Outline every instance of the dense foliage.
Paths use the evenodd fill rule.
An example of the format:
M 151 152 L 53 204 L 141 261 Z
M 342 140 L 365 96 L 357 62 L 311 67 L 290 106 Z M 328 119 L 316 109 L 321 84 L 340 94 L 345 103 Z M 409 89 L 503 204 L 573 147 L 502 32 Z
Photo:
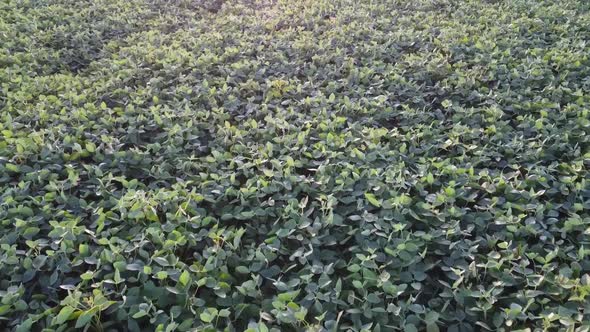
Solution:
M 14 330 L 167 331 L 393 331 L 550 330 L 589 331 L 590 325 L 590 5 L 587 1 L 517 0 L 382 0 L 235 1 L 161 0 L 0 0 L 0 330 Z

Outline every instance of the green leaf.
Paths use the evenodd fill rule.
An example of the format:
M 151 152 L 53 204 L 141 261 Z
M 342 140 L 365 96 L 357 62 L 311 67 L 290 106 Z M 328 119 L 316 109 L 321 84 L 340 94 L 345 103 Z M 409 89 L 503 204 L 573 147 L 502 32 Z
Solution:
M 12 306 L 7 304 L 5 305 L 0 305 L 0 315 L 3 315 L 10 311 L 11 307 Z
M 427 175 L 426 180 L 426 182 L 430 185 L 432 185 L 434 182 L 434 178 L 433 174 L 429 172 Z
M 429 311 L 425 316 L 424 321 L 427 323 L 434 323 L 438 321 L 439 317 L 440 316 L 438 312 L 433 311 Z
M 19 172 L 20 168 L 19 166 L 14 164 L 8 163 L 7 164 L 6 162 L 5 167 L 8 171 L 15 172 Z
M 75 310 L 75 308 L 68 306 L 64 306 L 60 311 L 56 317 L 54 318 L 53 323 L 55 325 L 60 325 L 66 322 Z
M 267 326 L 263 322 L 259 322 L 258 324 L 258 328 L 259 332 L 269 332 L 269 330 Z
M 86 326 L 92 319 L 95 315 L 96 311 L 98 311 L 98 307 L 94 307 L 82 313 L 78 318 L 75 325 L 76 328 L 80 328 Z
M 373 205 L 377 207 L 381 207 L 381 202 L 376 198 L 374 194 L 370 193 L 365 193 L 365 198 Z
M 428 323 L 426 327 L 426 331 L 429 332 L 438 332 L 440 331 L 438 325 L 435 323 Z
M 208 323 L 212 322 L 215 318 L 216 316 L 212 314 L 207 311 L 201 313 L 199 317 L 203 322 Z
M 187 271 L 185 271 L 180 275 L 179 280 L 179 282 L 184 286 L 186 286 L 190 281 L 191 280 L 190 275 Z
M 147 312 L 143 310 L 139 310 L 139 311 L 135 313 L 132 317 L 132 318 L 137 319 L 138 319 L 147 315 L 148 314 Z
M 79 244 L 79 248 L 78 250 L 81 256 L 87 256 L 89 253 L 89 249 L 88 245 L 84 244 Z
M 32 326 L 34 322 L 31 318 L 28 318 L 19 325 L 17 327 L 15 330 L 15 332 L 27 332 L 31 331 Z
M 404 332 L 418 332 L 418 331 L 415 325 L 413 324 L 406 324 L 404 327 Z
M 250 270 L 245 266 L 237 266 L 236 268 L 236 272 L 240 273 L 241 274 L 249 274 L 250 272 Z
M 221 311 L 220 309 L 218 316 L 221 317 L 229 317 L 231 313 L 232 312 L 228 309 L 222 309 Z

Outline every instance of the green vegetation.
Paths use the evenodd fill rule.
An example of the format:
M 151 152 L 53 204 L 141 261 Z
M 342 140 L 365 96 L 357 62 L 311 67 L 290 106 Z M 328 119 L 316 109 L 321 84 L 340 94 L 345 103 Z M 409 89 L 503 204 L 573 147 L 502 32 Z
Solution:
M 569 0 L 387 0 L 218 1 L 177 0 L 0 0 L 0 331 L 64 331 L 82 327 L 89 331 L 429 331 L 590 330 L 590 2 Z

